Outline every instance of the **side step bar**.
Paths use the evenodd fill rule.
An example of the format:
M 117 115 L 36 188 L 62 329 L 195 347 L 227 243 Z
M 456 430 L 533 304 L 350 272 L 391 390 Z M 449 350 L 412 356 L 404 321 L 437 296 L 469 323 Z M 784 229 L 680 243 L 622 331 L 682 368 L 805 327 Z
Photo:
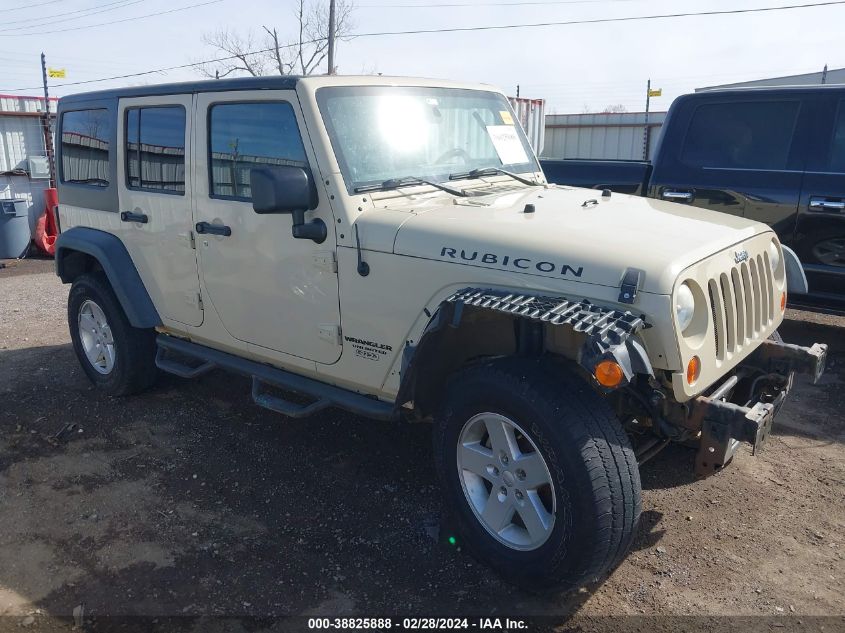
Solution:
M 394 405 L 264 364 L 248 360 L 217 350 L 159 333 L 156 340 L 158 348 L 155 364 L 162 370 L 186 378 L 197 377 L 217 367 L 252 378 L 252 397 L 256 404 L 287 416 L 297 418 L 306 417 L 329 407 L 337 407 L 365 417 L 386 421 L 396 420 Z M 262 392 L 262 385 L 269 385 L 315 398 L 313 403 L 302 405 Z M 198 361 L 198 365 L 192 366 L 167 357 L 167 351 Z

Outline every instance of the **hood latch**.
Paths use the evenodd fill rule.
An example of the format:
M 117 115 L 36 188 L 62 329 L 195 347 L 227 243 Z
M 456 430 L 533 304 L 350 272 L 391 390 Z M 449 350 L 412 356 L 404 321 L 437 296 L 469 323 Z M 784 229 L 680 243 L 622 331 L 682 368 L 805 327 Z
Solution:
M 621 303 L 633 304 L 636 300 L 640 281 L 641 271 L 632 268 L 628 268 L 623 276 L 620 287 L 620 292 L 618 300 Z

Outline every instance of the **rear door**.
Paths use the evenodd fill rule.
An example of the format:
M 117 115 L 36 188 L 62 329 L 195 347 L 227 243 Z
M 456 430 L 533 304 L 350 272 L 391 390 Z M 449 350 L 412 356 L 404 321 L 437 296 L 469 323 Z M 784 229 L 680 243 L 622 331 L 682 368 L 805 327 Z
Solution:
M 793 235 L 803 172 L 805 144 L 802 128 L 808 121 L 800 95 L 715 95 L 711 98 L 696 95 L 682 99 L 671 116 L 668 134 L 662 139 L 660 156 L 649 189 L 650 196 L 747 217 L 771 225 L 785 243 L 789 243 Z
M 845 298 L 845 92 L 817 91 L 813 104 L 816 124 L 807 163 L 807 170 L 802 191 L 794 245 L 807 273 L 810 294 L 819 296 L 834 295 L 841 299 Z
M 118 155 L 119 205 L 123 240 L 162 318 L 197 327 L 203 322 L 196 253 L 192 237 L 192 182 L 185 165 L 191 165 L 190 139 L 192 115 L 192 95 L 169 95 L 158 97 L 144 97 L 120 100 L 118 112 Z

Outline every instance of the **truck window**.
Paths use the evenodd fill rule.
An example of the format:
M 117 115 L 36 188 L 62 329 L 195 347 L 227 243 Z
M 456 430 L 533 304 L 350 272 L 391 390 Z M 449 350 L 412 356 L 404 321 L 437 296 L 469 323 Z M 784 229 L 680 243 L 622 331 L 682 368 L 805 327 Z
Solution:
M 127 186 L 131 189 L 138 189 L 182 195 L 185 189 L 185 109 L 181 106 L 131 108 L 126 111 L 126 130 L 125 145 Z
M 251 198 L 249 170 L 259 165 L 291 165 L 308 167 L 307 159 L 292 105 L 286 102 L 219 103 L 210 107 L 209 132 L 210 196 L 250 202 Z
M 830 171 L 838 173 L 845 173 L 845 99 L 839 102 L 838 115 L 834 131 L 831 147 L 830 158 L 828 167 Z
M 60 178 L 63 183 L 81 184 L 98 187 L 107 187 L 109 183 L 109 141 L 111 134 L 111 123 L 107 109 L 90 109 L 66 112 L 62 115 L 61 128 L 61 143 L 62 157 Z
M 796 101 L 754 101 L 705 104 L 699 106 L 694 113 L 682 147 L 681 161 L 689 167 L 735 169 L 784 170 L 787 165 L 800 103 Z

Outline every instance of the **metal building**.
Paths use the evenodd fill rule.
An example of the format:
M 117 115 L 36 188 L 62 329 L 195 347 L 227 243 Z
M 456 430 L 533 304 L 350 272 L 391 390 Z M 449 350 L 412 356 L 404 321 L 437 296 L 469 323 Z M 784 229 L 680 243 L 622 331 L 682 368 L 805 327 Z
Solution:
M 845 84 L 845 68 L 827 70 L 826 67 L 822 71 L 810 73 L 770 78 L 755 80 L 744 82 L 705 87 L 696 89 L 696 92 L 719 89 L 751 87 L 804 86 L 809 85 L 832 84 Z
M 545 116 L 545 136 L 544 149 L 541 154 L 545 158 L 631 160 L 642 160 L 644 155 L 644 146 L 646 123 L 646 113 L 597 113 L 593 114 L 571 114 L 549 115 Z M 648 116 L 649 139 L 647 157 L 651 158 L 657 143 L 660 131 L 666 116 L 666 112 L 651 112 Z
M 30 229 L 34 230 L 35 224 L 45 207 L 43 191 L 49 186 L 49 168 L 46 149 L 44 119 L 44 97 L 28 97 L 13 95 L 0 95 L 0 199 L 25 199 L 29 210 Z

